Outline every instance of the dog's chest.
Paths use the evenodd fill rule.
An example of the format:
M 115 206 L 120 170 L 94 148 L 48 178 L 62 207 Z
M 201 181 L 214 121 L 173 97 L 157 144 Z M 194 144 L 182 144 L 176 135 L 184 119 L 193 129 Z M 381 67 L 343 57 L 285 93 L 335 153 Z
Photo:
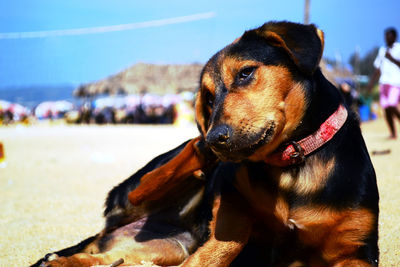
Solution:
M 255 214 L 260 218 L 266 218 L 265 221 L 276 220 L 275 224 L 280 224 L 285 228 L 291 229 L 295 227 L 301 227 L 296 222 L 298 208 L 304 206 L 312 206 L 312 196 L 316 194 L 319 190 L 323 189 L 333 170 L 335 161 L 332 159 L 327 162 L 321 162 L 317 157 L 310 157 L 305 165 L 299 167 L 287 168 L 285 169 L 257 164 L 251 164 L 244 167 L 238 173 L 236 186 L 239 191 L 248 201 Z

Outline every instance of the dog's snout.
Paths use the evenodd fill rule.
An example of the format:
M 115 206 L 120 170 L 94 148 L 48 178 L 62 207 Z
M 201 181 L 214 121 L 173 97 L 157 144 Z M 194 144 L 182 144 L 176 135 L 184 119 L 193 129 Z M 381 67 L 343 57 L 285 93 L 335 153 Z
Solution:
M 231 131 L 232 131 L 229 126 L 225 125 L 220 125 L 214 128 L 207 134 L 206 141 L 210 146 L 218 148 L 222 148 L 226 147 L 229 143 L 229 142 L 231 135 Z

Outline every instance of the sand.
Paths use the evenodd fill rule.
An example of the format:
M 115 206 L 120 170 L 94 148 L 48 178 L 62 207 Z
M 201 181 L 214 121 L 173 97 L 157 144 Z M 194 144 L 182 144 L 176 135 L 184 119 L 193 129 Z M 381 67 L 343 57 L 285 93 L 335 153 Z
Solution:
M 198 136 L 196 127 L 177 128 L 172 126 L 70 126 L 59 123 L 45 123 L 29 126 L 16 126 L 0 127 L 0 141 L 4 146 L 6 159 L 0 166 L 0 266 L 28 266 L 47 253 L 61 249 L 74 244 L 100 231 L 104 223 L 102 216 L 104 201 L 108 191 L 154 157 L 176 146 L 191 137 Z M 380 232 L 381 266 L 400 266 L 400 185 L 400 175 L 398 171 L 400 164 L 400 141 L 389 141 L 385 139 L 388 134 L 386 126 L 381 119 L 361 125 L 370 152 L 390 149 L 391 153 L 383 155 L 373 155 L 372 159 L 376 170 L 381 197 Z

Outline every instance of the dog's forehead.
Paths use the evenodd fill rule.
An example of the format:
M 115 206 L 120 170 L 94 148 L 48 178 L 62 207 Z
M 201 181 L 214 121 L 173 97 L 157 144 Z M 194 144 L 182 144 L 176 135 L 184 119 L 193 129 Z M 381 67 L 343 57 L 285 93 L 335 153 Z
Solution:
M 222 66 L 222 65 L 226 59 L 249 60 L 258 61 L 262 62 L 266 60 L 267 55 L 272 53 L 272 49 L 266 43 L 259 40 L 253 40 L 251 41 L 246 39 L 240 38 L 240 39 L 229 45 L 224 48 L 218 52 L 207 62 L 206 67 L 208 71 L 214 71 Z
M 253 34 L 246 34 L 231 44 L 227 46 L 215 54 L 206 64 L 203 70 L 202 76 L 202 81 L 209 79 L 217 80 L 221 79 L 221 71 L 224 64 L 247 62 L 259 63 L 265 65 L 286 65 L 290 64 L 290 60 L 284 52 L 280 49 L 270 45 L 262 38 Z
M 209 83 L 220 81 L 222 78 L 223 72 L 222 74 L 223 65 L 226 65 L 228 60 L 230 61 L 234 60 L 238 62 L 244 59 L 245 51 L 241 51 L 236 48 L 236 44 L 231 44 L 221 50 L 214 55 L 206 64 L 203 69 L 201 77 L 201 81 L 203 86 L 211 85 Z

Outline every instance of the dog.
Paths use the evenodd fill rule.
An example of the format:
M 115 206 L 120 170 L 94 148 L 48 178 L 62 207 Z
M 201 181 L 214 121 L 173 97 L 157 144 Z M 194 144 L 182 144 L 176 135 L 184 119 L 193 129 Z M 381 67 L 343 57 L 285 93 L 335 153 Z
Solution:
M 45 266 L 89 266 L 95 264 L 109 264 L 121 257 L 129 264 L 149 259 L 158 265 L 212 266 L 379 266 L 378 231 L 379 197 L 374 170 L 360 130 L 358 118 L 343 102 L 341 94 L 323 75 L 319 67 L 324 45 L 324 33 L 313 25 L 304 25 L 284 21 L 267 23 L 258 28 L 247 31 L 239 38 L 213 56 L 206 64 L 201 74 L 199 91 L 196 98 L 196 120 L 200 135 L 152 161 L 144 168 L 110 192 L 106 204 L 106 226 L 103 232 L 73 247 L 57 253 L 60 257 L 52 261 L 45 258 L 36 263 Z
M 196 118 L 201 137 L 220 161 L 214 171 L 214 179 L 218 180 L 214 197 L 209 239 L 185 261 L 184 266 L 227 266 L 250 245 L 261 251 L 259 257 L 266 266 L 377 266 L 379 261 L 378 236 L 379 197 L 374 170 L 361 133 L 357 116 L 346 107 L 340 93 L 323 75 L 318 67 L 322 56 L 324 44 L 324 33 L 313 25 L 304 25 L 286 22 L 271 22 L 249 31 L 212 57 L 205 66 L 201 75 L 200 87 L 196 102 Z M 162 197 L 174 181 L 180 181 L 183 177 L 177 173 L 175 178 L 158 179 L 156 184 L 151 184 L 152 177 L 143 177 L 141 184 L 128 195 L 131 203 L 137 204 L 146 199 Z M 200 157 L 194 153 L 193 158 Z

